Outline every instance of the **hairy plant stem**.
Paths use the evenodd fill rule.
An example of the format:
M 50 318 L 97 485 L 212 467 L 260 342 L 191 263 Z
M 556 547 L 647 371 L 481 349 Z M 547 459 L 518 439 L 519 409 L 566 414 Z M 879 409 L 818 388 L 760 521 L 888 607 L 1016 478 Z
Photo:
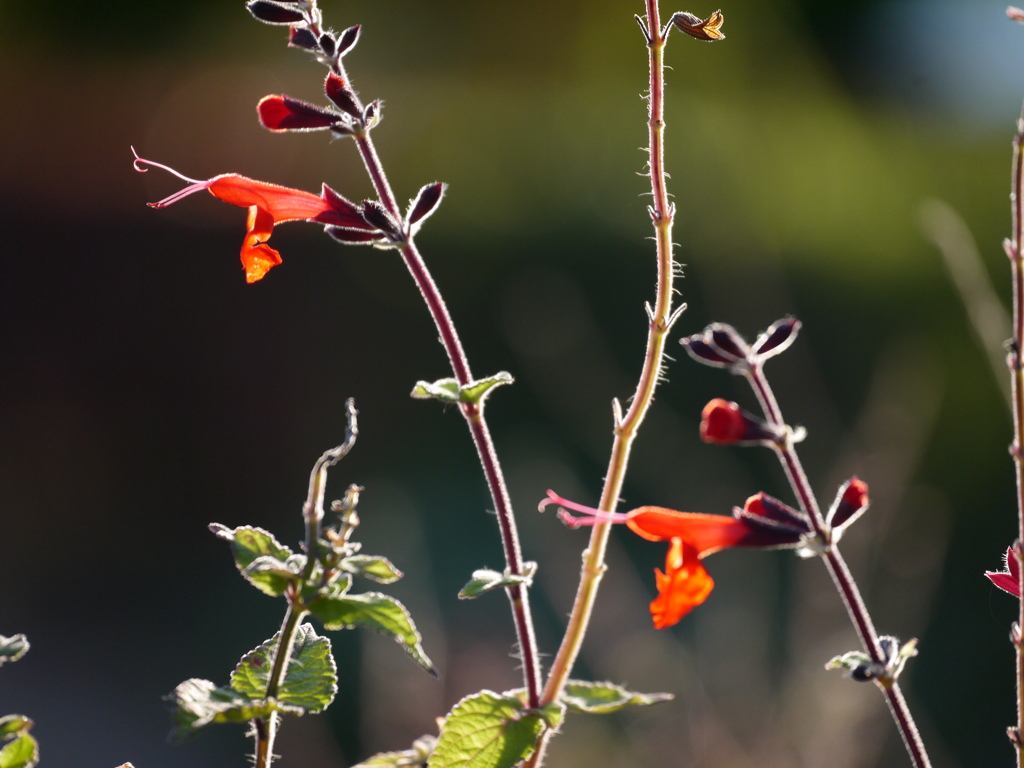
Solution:
M 305 549 L 307 558 L 301 581 L 305 583 L 311 579 L 317 562 L 316 547 L 320 537 L 324 512 L 324 503 L 328 468 L 340 461 L 352 448 L 358 435 L 357 412 L 352 398 L 346 400 L 347 427 L 345 440 L 340 445 L 325 452 L 316 462 L 311 472 L 307 497 L 302 509 L 305 528 Z M 299 595 L 301 587 L 287 590 L 285 594 L 288 604 L 278 637 L 277 647 L 269 675 L 265 695 L 268 700 L 276 697 L 285 678 L 298 628 L 308 613 Z M 269 768 L 273 759 L 273 745 L 279 725 L 279 716 L 276 712 L 265 718 L 254 720 L 254 732 L 256 741 L 255 768 Z
M 1024 752 L 1020 739 L 1024 731 L 1024 651 L 1019 634 L 1024 624 L 1024 564 L 1020 564 L 1021 552 L 1020 542 L 1024 542 L 1024 364 L 1022 360 L 1021 349 L 1024 342 L 1024 257 L 1024 111 L 1023 109 L 1013 144 L 1011 204 L 1012 214 L 1012 238 L 1006 249 L 1011 262 L 1013 291 L 1013 335 L 1007 360 L 1011 372 L 1014 436 L 1011 451 L 1014 460 L 1018 498 L 1018 523 L 1017 546 L 1012 547 L 1011 556 L 1018 558 L 1020 577 L 1018 587 L 1021 596 L 1016 631 L 1012 633 L 1016 656 L 1017 721 L 1015 733 L 1011 730 L 1011 739 L 1016 751 L 1018 768 L 1024 768 Z
M 672 231 L 675 210 L 668 198 L 664 165 L 664 54 L 665 38 L 662 34 L 657 0 L 645 0 L 649 44 L 649 166 L 653 199 L 651 211 L 655 233 L 657 264 L 656 302 L 653 311 L 648 306 L 649 322 L 647 344 L 642 370 L 629 410 L 623 415 L 617 400 L 614 405 L 614 435 L 609 464 L 598 508 L 610 512 L 616 511 L 627 469 L 633 442 L 651 404 L 661 371 L 667 335 L 679 312 L 672 309 L 674 269 Z M 541 700 L 542 706 L 561 697 L 578 655 L 592 615 L 601 579 L 607 567 L 604 563 L 610 528 L 610 523 L 598 523 L 593 526 L 588 547 L 584 552 L 580 582 L 563 640 L 551 667 Z M 537 751 L 526 764 L 527 768 L 541 764 L 549 733 L 545 735 Z
M 524 562 L 511 501 L 503 473 L 484 414 L 484 404 L 478 403 L 460 403 L 460 410 L 468 426 L 479 457 L 497 517 L 508 575 L 524 576 Z M 409 233 L 405 242 L 399 249 L 405 265 L 421 293 L 437 329 L 456 379 L 461 387 L 473 381 L 470 367 L 456 328 L 439 290 Z M 526 585 L 519 583 L 507 588 L 513 616 L 529 706 L 536 707 L 540 700 L 541 680 L 539 656 Z M 403 217 L 368 129 L 355 134 L 355 142 L 380 202 L 396 220 L 402 221 Z M 348 83 L 347 74 L 338 62 L 333 70 Z
M 821 556 L 847 610 L 848 614 L 864 648 L 874 663 L 885 667 L 889 661 L 883 652 L 878 635 L 856 583 L 836 545 L 830 541 L 830 534 L 793 443 L 792 437 L 760 363 L 751 363 L 745 373 L 768 421 L 782 429 L 786 437 L 774 446 L 786 475 L 803 511 L 807 516 L 819 541 L 829 542 L 828 548 Z M 897 682 L 893 680 L 878 680 L 879 684 L 912 762 L 916 768 L 929 768 L 930 762 L 913 718 Z

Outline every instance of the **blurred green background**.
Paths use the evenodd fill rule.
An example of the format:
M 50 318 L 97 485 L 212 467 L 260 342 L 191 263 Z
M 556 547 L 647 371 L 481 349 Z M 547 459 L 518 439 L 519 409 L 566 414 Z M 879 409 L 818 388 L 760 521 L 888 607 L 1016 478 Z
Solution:
M 407 398 L 414 381 L 448 376 L 445 358 L 415 288 L 393 253 L 337 246 L 312 226 L 283 226 L 273 237 L 286 262 L 258 285 L 246 286 L 237 260 L 244 214 L 200 195 L 159 213 L 144 206 L 179 187 L 162 173 L 133 174 L 129 147 L 198 179 L 229 171 L 312 190 L 325 181 L 354 200 L 370 194 L 352 146 L 317 133 L 274 136 L 257 126 L 253 105 L 268 92 L 318 100 L 322 71 L 234 2 L 0 3 L 0 211 L 4 240 L 0 293 L 0 494 L 4 558 L 0 634 L 28 633 L 33 651 L 0 674 L 0 710 L 33 716 L 46 765 L 246 766 L 244 729 L 222 726 L 181 747 L 167 746 L 164 695 L 189 676 L 224 682 L 239 656 L 276 631 L 282 609 L 241 581 L 208 523 L 263 525 L 287 543 L 301 538 L 300 509 L 311 462 L 343 436 L 343 399 L 355 396 L 362 418 L 358 447 L 332 475 L 335 496 L 351 481 L 367 486 L 360 509 L 367 552 L 389 555 L 408 575 L 392 591 L 412 609 L 443 679 L 431 680 L 385 638 L 335 634 L 343 691 L 328 714 L 285 723 L 281 766 L 339 766 L 409 744 L 466 693 L 518 685 L 507 602 L 499 595 L 465 603 L 454 596 L 474 568 L 501 566 L 500 547 L 471 443 L 457 413 Z M 805 322 L 797 345 L 769 368 L 786 417 L 810 430 L 802 454 L 824 504 L 852 473 L 870 482 L 873 507 L 843 546 L 882 632 L 921 639 L 921 656 L 909 665 L 905 687 L 937 766 L 1011 764 L 1004 728 L 1013 720 L 1013 658 L 1006 634 L 1016 606 L 985 580 L 1016 531 L 1009 418 L 1002 392 L 938 251 L 922 230 L 922 205 L 940 198 L 961 215 L 978 243 L 983 267 L 1006 302 L 1010 143 L 1024 90 L 1024 29 L 1006 20 L 1002 3 L 975 0 L 736 0 L 724 7 L 726 42 L 709 46 L 673 35 L 668 49 L 667 144 L 687 311 L 676 336 L 725 320 L 750 336 L 788 313 Z M 646 52 L 633 19 L 640 0 L 323 2 L 328 26 L 365 25 L 348 67 L 362 96 L 387 102 L 375 137 L 400 199 L 437 178 L 450 183 L 449 197 L 418 239 L 461 330 L 477 375 L 510 370 L 518 383 L 495 394 L 488 412 L 520 516 L 527 557 L 541 564 L 534 600 L 542 649 L 553 654 L 571 601 L 585 537 L 532 510 L 549 486 L 582 503 L 596 502 L 611 442 L 610 399 L 629 397 L 639 368 L 654 271 L 644 171 Z M 878 692 L 821 670 L 826 660 L 857 645 L 821 566 L 784 553 L 724 552 L 707 562 L 718 586 L 709 601 L 673 630 L 654 632 L 646 609 L 665 550 L 621 530 L 616 536 L 594 626 L 577 674 L 677 694 L 675 702 L 610 718 L 570 718 L 550 757 L 554 766 L 903 766 L 908 763 Z M 696 433 L 701 406 L 714 396 L 754 403 L 738 379 L 691 363 L 672 342 L 673 361 L 635 452 L 623 508 L 647 503 L 724 514 L 757 490 L 791 498 L 769 452 L 703 446 Z M 998 313 L 988 313 L 989 334 L 1006 338 Z M 708 15 L 713 6 L 662 7 Z

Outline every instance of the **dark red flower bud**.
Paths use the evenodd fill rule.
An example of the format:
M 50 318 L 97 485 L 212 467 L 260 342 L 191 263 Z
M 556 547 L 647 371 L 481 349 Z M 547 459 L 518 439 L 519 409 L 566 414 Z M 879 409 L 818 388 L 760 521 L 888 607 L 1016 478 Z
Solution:
M 779 500 L 762 492 L 747 498 L 743 510 L 734 510 L 734 515 L 743 519 L 749 524 L 759 527 L 769 526 L 774 529 L 783 530 L 802 535 L 813 531 L 812 526 L 804 514 Z
M 372 232 L 379 235 L 376 229 L 367 223 L 363 217 L 360 207 L 345 198 L 325 184 L 322 188 L 322 197 L 331 209 L 319 215 L 315 220 L 320 223 Z
M 316 36 L 305 26 L 293 26 L 290 30 L 288 45 L 306 50 L 315 50 L 318 45 Z
M 722 323 L 713 323 L 705 330 L 705 340 L 724 353 L 739 359 L 745 359 L 749 353 L 749 347 L 743 338 L 732 326 Z
M 354 118 L 362 119 L 362 111 L 354 94 L 344 79 L 333 73 L 329 73 L 325 81 L 325 92 L 328 98 L 341 110 Z
M 853 476 L 840 487 L 835 500 L 827 516 L 826 521 L 833 529 L 834 540 L 838 540 L 843 530 L 847 527 L 866 511 L 869 505 L 868 488 L 867 484 Z
M 774 442 L 781 438 L 781 431 L 770 424 L 743 410 L 736 403 L 717 398 L 708 403 L 703 410 L 700 431 L 701 439 L 705 442 L 720 445 L 752 445 Z
M 327 32 L 321 34 L 318 41 L 320 49 L 327 58 L 334 58 L 336 50 L 336 43 L 335 39 L 331 33 Z
M 753 353 L 763 359 L 779 354 L 790 346 L 794 341 L 801 326 L 800 321 L 794 318 L 785 318 L 772 324 L 766 331 L 761 334 L 753 346 Z
M 397 242 L 404 239 L 401 226 L 380 202 L 368 200 L 361 203 L 361 213 L 364 220 L 373 227 L 379 230 L 391 240 Z
M 295 3 L 277 2 L 273 0 L 253 0 L 246 4 L 246 8 L 257 20 L 270 24 L 296 24 L 306 21 L 305 15 Z
M 263 98 L 257 105 L 258 116 L 262 125 L 271 131 L 314 130 L 330 128 L 341 119 L 340 115 L 322 107 L 283 95 L 270 95 Z
M 726 356 L 704 341 L 702 335 L 696 335 L 679 340 L 689 354 L 695 361 L 714 367 L 731 367 L 736 361 L 730 356 Z
M 359 38 L 361 27 L 359 24 L 342 31 L 337 43 L 336 57 L 340 58 L 346 55 L 356 44 Z
M 407 215 L 407 224 L 411 227 L 418 228 L 417 225 L 430 216 L 438 207 L 447 188 L 446 184 L 438 182 L 423 186 L 415 199 L 411 201 Z

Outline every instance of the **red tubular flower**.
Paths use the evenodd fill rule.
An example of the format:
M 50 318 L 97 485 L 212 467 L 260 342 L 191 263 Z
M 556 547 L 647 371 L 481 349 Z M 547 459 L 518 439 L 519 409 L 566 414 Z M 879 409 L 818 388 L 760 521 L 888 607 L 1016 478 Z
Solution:
M 700 430 L 701 439 L 705 442 L 720 445 L 755 445 L 773 442 L 779 438 L 779 431 L 766 422 L 740 408 L 736 403 L 717 398 L 710 401 L 703 409 Z
M 1020 567 L 1018 559 L 1012 546 L 1007 549 L 1005 557 L 1005 567 L 1003 571 L 999 572 L 986 571 L 985 575 L 994 584 L 1001 589 L 1019 598 L 1021 597 L 1020 586 Z
M 633 532 L 651 541 L 671 541 L 664 572 L 655 571 L 659 596 L 649 605 L 655 626 L 660 629 L 673 625 L 707 598 L 715 584 L 700 561 L 708 555 L 728 547 L 765 547 L 792 546 L 801 538 L 790 530 L 771 531 L 751 524 L 745 518 L 710 514 L 682 512 L 659 507 L 644 506 L 625 513 L 612 513 L 591 508 L 566 500 L 548 490 L 548 496 L 540 505 L 541 510 L 551 503 L 561 505 L 558 516 L 563 523 L 574 528 L 605 522 L 626 524 Z M 581 513 L 582 517 L 573 516 L 565 508 Z
M 373 230 L 359 214 L 355 206 L 325 186 L 322 195 L 255 180 L 236 174 L 222 174 L 207 180 L 190 179 L 162 164 L 140 158 L 136 154 L 135 167 L 139 172 L 146 172 L 148 166 L 163 169 L 189 183 L 187 187 L 164 199 L 148 205 L 155 208 L 163 208 L 201 190 L 206 190 L 219 199 L 234 205 L 248 209 L 247 230 L 241 251 L 241 259 L 249 284 L 258 281 L 273 267 L 281 263 L 281 255 L 267 244 L 274 226 L 284 222 L 300 220 L 366 230 Z

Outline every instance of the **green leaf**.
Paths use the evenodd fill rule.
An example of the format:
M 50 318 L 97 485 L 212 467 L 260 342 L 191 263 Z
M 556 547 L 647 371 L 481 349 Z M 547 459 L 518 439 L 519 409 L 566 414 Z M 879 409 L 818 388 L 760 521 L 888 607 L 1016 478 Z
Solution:
M 514 378 L 508 372 L 502 371 L 494 375 L 483 379 L 476 380 L 460 388 L 459 394 L 461 402 L 481 403 L 487 398 L 493 389 L 499 386 L 510 384 L 514 382 Z
M 9 662 L 13 662 L 18 660 L 28 652 L 30 646 L 24 634 L 18 634 L 11 637 L 0 636 L 0 665 Z
M 381 593 L 372 592 L 356 595 L 346 595 L 337 597 L 325 596 L 312 600 L 307 606 L 311 613 L 321 621 L 326 629 L 335 630 L 362 627 L 393 637 L 418 664 L 436 677 L 436 670 L 421 646 L 422 639 L 405 607 L 397 600 Z
M 531 585 L 537 567 L 535 562 L 525 562 L 524 567 L 524 574 L 520 575 L 505 574 L 489 569 L 481 569 L 473 572 L 471 581 L 466 584 L 458 594 L 459 599 L 472 599 L 486 592 L 516 584 Z
M 5 740 L 24 732 L 28 732 L 34 724 L 31 719 L 23 715 L 15 715 L 0 716 L 0 739 Z
M 237 568 L 247 580 L 261 591 L 274 597 L 282 595 L 287 587 L 296 577 L 292 575 L 290 565 L 287 561 L 293 554 L 290 549 L 280 544 L 272 534 L 260 528 L 246 526 L 230 529 L 220 524 L 214 524 L 209 527 L 217 536 L 230 542 Z
M 316 634 L 312 626 L 305 624 L 298 627 L 285 677 L 278 691 L 277 701 L 311 713 L 321 712 L 332 702 L 337 692 L 337 673 L 329 639 Z M 259 700 L 265 698 L 269 676 L 278 645 L 280 633 L 276 633 L 274 637 L 242 657 L 231 676 L 231 689 L 251 699 Z
M 266 701 L 252 700 L 231 688 L 218 688 L 211 680 L 191 679 L 179 684 L 172 694 L 175 704 L 171 737 L 173 741 L 182 741 L 196 734 L 200 729 L 213 722 L 246 722 L 253 719 L 267 716 L 273 712 L 302 713 L 301 709 L 283 704 L 275 700 Z
M 402 751 L 381 753 L 373 756 L 352 768 L 425 768 L 437 742 L 437 737 L 426 735 L 414 741 L 412 749 Z
M 441 734 L 429 762 L 430 768 L 511 768 L 533 754 L 540 736 L 547 727 L 546 718 L 536 711 L 526 710 L 517 698 L 484 690 L 465 698 L 456 705 L 446 718 Z
M 362 555 L 353 555 L 343 559 L 340 564 L 341 568 L 355 575 L 371 579 L 379 583 L 388 584 L 395 582 L 403 577 L 403 573 L 399 570 L 386 558 L 380 556 Z
M 28 734 L 24 733 L 6 744 L 0 751 L 0 768 L 31 768 L 37 764 L 39 760 L 38 744 L 35 738 Z
M 447 403 L 458 403 L 460 399 L 460 392 L 458 382 L 455 378 L 444 378 L 434 382 L 418 381 L 411 393 L 411 397 L 415 399 L 435 399 Z
M 571 711 L 594 714 L 606 714 L 618 711 L 628 706 L 646 706 L 673 699 L 673 694 L 666 693 L 643 694 L 630 691 L 609 682 L 594 682 L 575 680 L 569 680 L 560 699 Z
M 465 385 L 460 387 L 457 380 L 453 378 L 443 378 L 434 382 L 418 381 L 411 393 L 411 397 L 418 399 L 435 399 L 447 403 L 482 403 L 494 388 L 499 386 L 513 383 L 514 379 L 508 372 L 502 371 L 492 376 L 472 381 Z

